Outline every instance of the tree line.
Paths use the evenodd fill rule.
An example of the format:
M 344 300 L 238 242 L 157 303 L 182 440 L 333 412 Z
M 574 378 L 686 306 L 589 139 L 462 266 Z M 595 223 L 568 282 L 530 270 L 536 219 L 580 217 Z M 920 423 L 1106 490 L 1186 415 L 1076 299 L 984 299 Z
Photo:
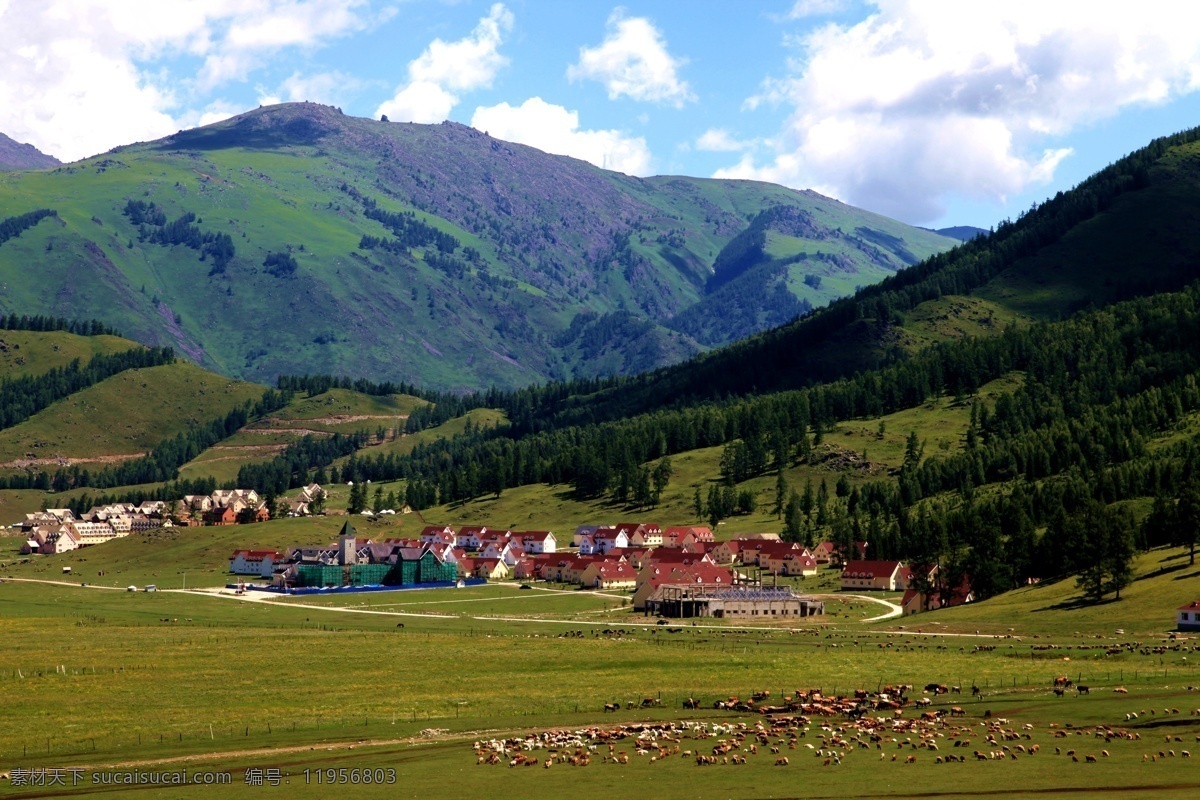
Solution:
M 122 336 L 120 332 L 97 319 L 79 320 L 43 315 L 19 315 L 11 313 L 6 316 L 0 314 L 0 330 L 18 330 L 40 332 L 62 331 L 81 336 L 97 336 L 101 335 Z
M 26 230 L 34 226 L 44 218 L 57 215 L 57 211 L 52 209 L 40 209 L 17 216 L 11 217 L 0 220 L 0 246 L 10 239 L 17 237 Z

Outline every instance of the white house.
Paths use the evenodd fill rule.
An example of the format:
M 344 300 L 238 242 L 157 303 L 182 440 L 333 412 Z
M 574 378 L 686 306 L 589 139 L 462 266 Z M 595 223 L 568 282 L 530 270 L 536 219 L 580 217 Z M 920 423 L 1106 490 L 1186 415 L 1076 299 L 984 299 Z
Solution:
M 556 540 L 552 531 L 527 531 L 517 534 L 513 537 L 527 553 L 536 554 L 557 552 Z
M 1183 631 L 1195 631 L 1200 630 L 1200 599 L 1180 607 L 1177 611 L 1177 629 Z
M 284 561 L 285 556 L 277 550 L 265 550 L 244 549 L 235 551 L 230 560 L 230 572 L 234 574 L 249 575 L 258 575 L 262 577 L 272 577 L 275 567 Z

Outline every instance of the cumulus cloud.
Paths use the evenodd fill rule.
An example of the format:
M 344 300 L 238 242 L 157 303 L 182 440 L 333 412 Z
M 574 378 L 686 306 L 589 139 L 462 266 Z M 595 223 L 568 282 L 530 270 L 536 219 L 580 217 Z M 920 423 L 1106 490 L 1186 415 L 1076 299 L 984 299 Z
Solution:
M 695 141 L 695 148 L 700 151 L 717 152 L 736 152 L 745 150 L 751 147 L 754 143 L 735 139 L 726 129 L 708 129 Z
M 625 96 L 634 100 L 669 104 L 678 108 L 696 99 L 687 82 L 680 79 L 678 71 L 686 62 L 672 56 L 662 35 L 647 18 L 627 17 L 623 9 L 618 8 L 608 19 L 606 36 L 601 44 L 592 48 L 581 48 L 579 62 L 568 68 L 568 78 L 573 81 L 587 79 L 598 81 L 605 86 L 610 100 Z
M 546 102 L 539 97 L 534 97 L 515 107 L 505 103 L 494 106 L 476 108 L 470 125 L 496 138 L 528 145 L 550 153 L 575 157 L 600 167 L 628 174 L 642 176 L 650 174 L 651 155 L 644 138 L 629 136 L 617 130 L 580 130 L 577 112 Z
M 396 89 L 395 95 L 376 109 L 376 115 L 386 115 L 394 121 L 432 123 L 444 121 L 460 100 L 458 93 L 489 87 L 497 72 L 509 62 L 499 51 L 505 35 L 513 28 L 513 16 L 502 3 L 496 3 L 468 36 L 451 43 L 436 38 L 418 58 L 408 64 L 408 81 Z
M 765 102 L 794 107 L 773 155 L 762 161 L 746 157 L 718 173 L 718 177 L 746 177 L 819 188 L 840 198 L 912 222 L 928 222 L 941 214 L 948 194 L 1001 199 L 1048 180 L 1071 149 L 1053 146 L 1056 138 L 1134 105 L 1164 102 L 1200 87 L 1200 8 L 1183 2 L 1150 15 L 1121 4 L 1091 4 L 1083 14 L 1077 5 L 1016 0 L 998 4 L 962 3 L 933 4 L 910 0 L 877 0 L 873 14 L 854 25 L 826 24 L 799 40 L 789 76 L 765 82 L 761 92 L 747 101 L 749 110 Z
M 211 119 L 229 110 L 221 106 L 203 107 L 205 95 L 227 81 L 244 79 L 250 69 L 272 54 L 289 47 L 313 47 L 387 17 L 388 11 L 371 18 L 367 0 L 178 0 L 174 2 L 112 2 L 108 0 L 9 0 L 0 3 L 0 124 L 0 130 L 67 161 L 82 158 L 124 143 L 168 135 L 186 124 Z M 200 60 L 199 77 L 187 81 L 175 76 L 159 61 L 181 56 Z

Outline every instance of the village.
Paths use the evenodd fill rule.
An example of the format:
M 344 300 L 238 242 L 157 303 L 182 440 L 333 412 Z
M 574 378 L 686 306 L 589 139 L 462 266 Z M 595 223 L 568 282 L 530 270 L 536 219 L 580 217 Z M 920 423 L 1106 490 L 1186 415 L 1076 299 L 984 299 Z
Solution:
M 520 531 L 488 526 L 425 526 L 417 537 L 372 538 L 360 536 L 348 520 L 335 541 L 324 546 L 237 549 L 229 558 L 229 572 L 242 578 L 237 589 L 266 589 L 294 593 L 318 591 L 450 586 L 503 581 L 568 585 L 581 589 L 630 593 L 633 611 L 673 618 L 712 617 L 766 618 L 819 616 L 824 613 L 824 602 L 796 591 L 796 583 L 832 569 L 840 570 L 838 584 L 843 592 L 904 593 L 899 604 L 906 615 L 974 601 L 968 577 L 950 586 L 937 565 L 908 565 L 900 561 L 867 559 L 868 542 L 855 542 L 849 553 L 827 540 L 809 548 L 773 533 L 744 533 L 719 542 L 707 526 L 669 526 L 640 522 L 578 526 L 569 542 L 560 542 L 552 530 Z M 160 500 L 94 506 L 79 516 L 66 507 L 27 514 L 19 526 L 26 539 L 20 550 L 23 555 L 63 553 L 154 529 L 236 525 L 324 513 L 325 489 L 314 483 L 271 505 L 252 489 L 220 489 L 209 495 L 186 495 L 174 502 Z
M 769 619 L 819 616 L 825 612 L 822 600 L 796 592 L 796 579 L 815 578 L 823 570 L 840 570 L 840 589 L 849 592 L 903 593 L 904 614 L 970 602 L 974 599 L 966 580 L 951 588 L 942 584 L 937 565 L 913 568 L 898 561 L 865 560 L 867 542 L 857 542 L 849 560 L 828 540 L 810 549 L 772 533 L 740 534 L 718 543 L 707 526 L 667 526 L 641 522 L 579 526 L 568 543 L 560 544 L 553 531 L 520 531 L 484 526 L 425 526 L 417 538 L 387 538 L 377 542 L 362 536 L 346 521 L 337 540 L 323 547 L 298 547 L 287 549 L 239 549 L 230 555 L 231 574 L 264 579 L 264 584 L 239 584 L 239 589 L 260 588 L 286 592 L 343 591 L 505 581 L 565 585 L 587 590 L 630 593 L 633 611 L 670 618 L 699 617 Z

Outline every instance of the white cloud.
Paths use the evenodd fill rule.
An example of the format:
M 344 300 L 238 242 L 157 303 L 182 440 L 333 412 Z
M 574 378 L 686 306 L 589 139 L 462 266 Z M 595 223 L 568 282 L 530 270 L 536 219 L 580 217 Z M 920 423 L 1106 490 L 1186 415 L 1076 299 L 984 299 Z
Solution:
M 242 79 L 261 60 L 287 47 L 313 47 L 387 17 L 387 11 L 371 19 L 367 0 L 177 0 L 169 3 L 153 0 L 8 0 L 0 6 L 0 131 L 65 160 L 74 160 L 132 141 L 152 139 L 172 133 L 187 123 L 225 113 L 228 109 L 218 106 L 196 110 L 207 94 L 226 81 Z M 198 79 L 181 81 L 158 61 L 181 56 L 201 59 Z
M 845 11 L 848 5 L 847 0 L 796 0 L 787 16 L 791 19 L 801 19 L 806 17 L 832 15 Z
M 457 93 L 489 87 L 497 72 L 509 62 L 498 50 L 505 36 L 513 27 L 513 16 L 502 3 L 495 3 L 486 17 L 482 18 L 469 36 L 451 43 L 436 38 L 420 56 L 408 64 L 408 81 L 397 89 L 395 95 L 376 109 L 376 116 L 385 115 L 397 122 L 437 123 L 445 120 L 460 100 Z
M 725 129 L 708 129 L 695 141 L 695 148 L 700 151 L 717 152 L 737 152 L 745 150 L 752 146 L 752 142 L 737 140 Z
M 717 174 L 722 177 L 751 177 L 798 186 L 823 187 L 839 198 L 913 222 L 929 221 L 942 213 L 948 194 L 1001 199 L 1050 179 L 1070 148 L 1054 147 L 1055 138 L 1134 106 L 1164 102 L 1200 87 L 1200 6 L 1180 2 L 1148 14 L 1124 4 L 1089 4 L 1084 12 L 1075 4 L 1014 0 L 1004 3 L 927 3 L 916 0 L 875 0 L 876 12 L 855 25 L 826 24 L 797 41 L 799 51 L 786 78 L 766 81 L 760 94 L 746 101 L 750 110 L 765 102 L 794 107 L 770 160 L 747 158 Z
M 596 80 L 605 86 L 610 99 L 627 96 L 634 100 L 669 104 L 678 108 L 696 99 L 687 82 L 680 79 L 677 70 L 687 62 L 671 56 L 662 35 L 647 18 L 639 17 L 626 17 L 623 9 L 617 8 L 608 19 L 606 37 L 601 44 L 593 48 L 581 48 L 579 62 L 568 69 L 568 77 L 571 81 L 586 79 Z
M 644 138 L 629 136 L 617 130 L 579 130 L 578 113 L 533 97 L 516 107 L 504 103 L 494 106 L 476 108 L 470 125 L 496 138 L 528 145 L 550 153 L 571 156 L 604 168 L 639 176 L 650 175 L 651 155 Z

